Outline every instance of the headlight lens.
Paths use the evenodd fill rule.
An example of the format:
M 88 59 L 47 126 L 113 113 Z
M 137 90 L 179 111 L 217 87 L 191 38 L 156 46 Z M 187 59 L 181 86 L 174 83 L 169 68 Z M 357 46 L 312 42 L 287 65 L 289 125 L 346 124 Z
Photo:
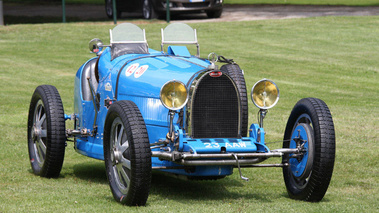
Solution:
M 176 110 L 180 109 L 184 107 L 188 100 L 188 93 L 186 87 L 182 82 L 174 80 L 168 82 L 161 88 L 160 95 L 160 99 L 163 105 L 167 108 L 171 110 Z
M 272 81 L 268 79 L 263 79 L 259 81 L 253 86 L 251 94 L 253 102 L 258 108 L 263 109 L 267 109 L 271 108 L 278 102 L 279 98 L 279 90 L 276 84 Z

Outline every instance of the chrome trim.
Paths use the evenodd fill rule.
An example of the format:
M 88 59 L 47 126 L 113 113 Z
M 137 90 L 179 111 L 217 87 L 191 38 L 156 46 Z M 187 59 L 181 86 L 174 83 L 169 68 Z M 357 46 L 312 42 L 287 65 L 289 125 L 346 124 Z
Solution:
M 179 163 L 179 164 L 187 166 L 204 166 L 208 165 L 217 166 L 225 165 L 238 166 L 238 164 L 243 165 L 247 165 L 257 163 L 257 159 L 241 159 L 237 162 L 236 160 L 200 160 L 196 161 L 192 160 L 181 160 Z
M 171 161 L 181 165 L 190 166 L 202 166 L 209 165 L 207 166 L 222 165 L 227 165 L 238 166 L 239 163 L 243 167 L 253 167 L 253 165 L 261 162 L 267 159 L 273 157 L 281 157 L 286 154 L 292 153 L 293 154 L 299 153 L 299 149 L 296 148 L 292 149 L 289 148 L 285 149 L 281 149 L 273 150 L 267 153 L 229 153 L 207 154 L 195 154 L 178 152 L 176 151 L 172 152 L 152 151 L 152 157 L 157 157 L 163 160 Z M 288 166 L 285 164 L 264 164 L 260 165 L 256 165 L 255 167 L 279 167 Z M 237 156 L 238 162 L 237 162 L 236 158 Z
M 241 168 L 258 167 L 287 167 L 290 165 L 287 163 L 282 163 L 280 164 L 261 164 L 245 165 L 240 165 Z
M 191 122 L 192 118 L 192 113 L 191 109 L 193 108 L 192 99 L 193 96 L 196 92 L 198 84 L 199 84 L 204 77 L 208 74 L 212 72 L 218 71 L 220 70 L 206 70 L 206 71 L 199 73 L 190 84 L 188 90 L 189 95 L 186 110 L 186 123 L 185 127 L 187 131 L 187 135 L 191 137 L 193 137 L 192 132 L 192 126 Z M 237 97 L 238 103 L 238 108 L 240 109 L 238 112 L 238 135 L 240 135 L 241 131 L 241 107 L 240 98 L 237 86 L 230 76 L 223 72 L 221 73 L 226 76 L 227 76 L 232 83 L 235 89 Z
M 92 39 L 89 43 L 89 48 L 91 53 L 95 53 L 97 54 L 102 51 L 103 47 L 103 43 L 100 39 L 96 38 Z M 95 49 L 99 50 L 96 52 L 94 52 Z
M 224 153 L 216 154 L 187 154 L 189 153 L 182 154 L 183 159 L 193 159 L 212 158 L 230 158 L 234 159 L 234 156 L 248 158 L 270 157 L 279 157 L 283 156 L 283 153 L 279 152 L 272 152 L 268 153 L 228 153 L 222 154 Z M 299 150 L 297 149 L 293 149 L 297 152 Z

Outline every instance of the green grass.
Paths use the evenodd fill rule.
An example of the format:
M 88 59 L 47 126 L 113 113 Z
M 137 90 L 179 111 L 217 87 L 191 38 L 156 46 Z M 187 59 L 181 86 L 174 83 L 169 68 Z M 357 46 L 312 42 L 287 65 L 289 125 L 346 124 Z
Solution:
M 23 25 L 14 25 L 0 28 L 0 212 L 104 212 L 113 211 L 187 212 L 377 212 L 379 196 L 379 156 L 378 152 L 379 120 L 379 51 L 379 17 L 321 17 L 302 19 L 253 21 L 249 22 L 209 23 L 190 24 L 197 29 L 203 58 L 213 51 L 228 58 L 233 58 L 244 69 L 246 81 L 249 88 L 258 80 L 265 78 L 273 79 L 278 85 L 281 93 L 280 102 L 268 113 L 265 123 L 267 141 L 281 141 L 286 121 L 294 104 L 300 99 L 306 97 L 322 98 L 329 105 L 335 124 L 337 143 L 337 155 L 332 182 L 324 199 L 319 204 L 295 201 L 288 198 L 280 168 L 243 169 L 244 176 L 249 177 L 251 181 L 246 183 L 239 179 L 237 169 L 233 175 L 218 181 L 185 181 L 154 173 L 150 195 L 146 207 L 123 207 L 113 200 L 106 178 L 103 162 L 82 156 L 74 151 L 72 142 L 68 142 L 63 169 L 59 179 L 45 179 L 32 174 L 28 156 L 26 137 L 26 125 L 30 98 L 36 86 L 43 84 L 53 84 L 59 89 L 67 115 L 73 112 L 74 77 L 79 66 L 92 56 L 88 50 L 88 41 L 96 36 L 108 44 L 108 30 L 114 26 L 104 23 L 94 24 L 88 23 Z M 156 49 L 160 48 L 160 30 L 165 24 L 153 22 L 139 26 L 146 29 L 149 46 Z M 256 122 L 256 108 L 250 103 L 249 122 Z M 280 148 L 278 144 L 271 144 L 270 148 Z M 280 162 L 278 158 L 269 162 Z

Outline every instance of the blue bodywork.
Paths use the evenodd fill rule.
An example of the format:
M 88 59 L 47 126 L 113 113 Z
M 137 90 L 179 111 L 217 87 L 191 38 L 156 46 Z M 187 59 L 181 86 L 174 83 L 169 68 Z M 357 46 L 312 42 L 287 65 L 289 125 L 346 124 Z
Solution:
M 95 92 L 100 99 L 98 112 L 95 123 L 97 128 L 96 135 L 75 138 L 75 148 L 78 153 L 97 159 L 104 160 L 103 145 L 103 136 L 105 119 L 109 108 L 105 104 L 106 99 L 111 101 L 128 100 L 133 101 L 138 107 L 144 119 L 147 129 L 150 143 L 154 143 L 165 139 L 169 128 L 168 109 L 163 106 L 159 97 L 161 87 L 169 80 L 177 80 L 189 85 L 200 74 L 207 71 L 210 61 L 196 57 L 190 55 L 186 47 L 180 46 L 170 46 L 166 54 L 149 48 L 149 54 L 126 54 L 111 60 L 111 51 L 109 47 L 104 50 L 101 55 L 91 59 L 81 66 L 77 72 L 75 82 L 75 101 L 76 129 L 82 129 L 93 130 L 95 115 L 95 107 L 92 100 L 84 100 L 82 91 L 83 71 L 89 63 L 98 63 L 98 86 Z M 178 122 L 178 115 L 176 114 L 174 120 L 174 128 L 179 134 L 179 144 L 177 151 L 195 154 L 203 154 L 220 153 L 222 147 L 224 152 L 241 153 L 266 153 L 270 150 L 264 145 L 264 130 L 256 124 L 251 124 L 249 137 L 235 138 L 220 138 L 194 139 L 188 136 L 185 129 Z M 224 165 L 222 166 L 196 166 L 196 172 L 189 172 L 183 169 L 162 170 L 185 175 L 202 176 L 223 176 L 232 174 L 234 166 Z M 183 167 L 173 162 L 152 157 L 152 167 Z M 186 118 L 184 115 L 184 124 Z

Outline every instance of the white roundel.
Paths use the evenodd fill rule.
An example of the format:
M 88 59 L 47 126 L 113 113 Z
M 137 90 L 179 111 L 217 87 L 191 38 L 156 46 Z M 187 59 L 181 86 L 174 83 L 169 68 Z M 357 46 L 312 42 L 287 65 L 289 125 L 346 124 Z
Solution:
M 135 71 L 134 76 L 136 78 L 138 78 L 143 75 L 146 70 L 147 70 L 149 66 L 148 65 L 144 65 L 140 67 Z
M 126 69 L 125 74 L 127 76 L 129 76 L 133 74 L 136 69 L 137 71 L 138 66 L 139 68 L 139 63 L 135 63 L 131 65 Z

